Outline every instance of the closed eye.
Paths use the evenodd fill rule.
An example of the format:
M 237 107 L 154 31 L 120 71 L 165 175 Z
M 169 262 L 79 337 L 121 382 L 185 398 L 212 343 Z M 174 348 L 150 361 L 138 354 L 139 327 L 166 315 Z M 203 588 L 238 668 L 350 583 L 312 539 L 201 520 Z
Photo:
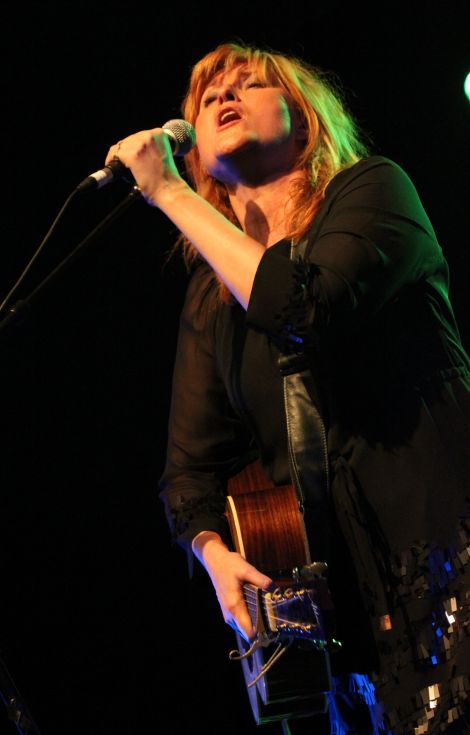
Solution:
M 207 107 L 210 104 L 216 99 L 216 95 L 208 95 L 208 96 L 204 98 L 202 103 L 203 105 L 203 107 Z

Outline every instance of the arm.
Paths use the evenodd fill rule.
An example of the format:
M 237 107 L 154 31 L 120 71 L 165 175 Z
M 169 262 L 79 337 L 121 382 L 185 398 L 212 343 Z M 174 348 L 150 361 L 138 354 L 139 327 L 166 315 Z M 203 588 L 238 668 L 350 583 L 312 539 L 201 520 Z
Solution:
M 174 162 L 168 137 L 160 128 L 135 134 L 122 141 L 119 148 L 119 158 L 131 170 L 142 193 L 149 203 L 160 208 L 192 243 L 220 277 L 241 305 L 246 309 L 256 271 L 265 249 L 262 245 L 231 223 L 204 199 L 191 189 L 181 177 Z M 117 153 L 117 147 L 113 145 L 106 160 L 107 164 Z
M 247 314 L 248 322 L 265 331 L 284 338 L 288 331 L 307 341 L 320 339 L 335 340 L 338 334 L 350 333 L 366 324 L 387 303 L 393 300 L 403 286 L 414 283 L 445 268 L 444 260 L 433 230 L 413 184 L 401 168 L 387 159 L 376 157 L 364 161 L 337 176 L 330 185 L 320 216 L 321 220 L 308 260 L 298 262 L 288 261 L 274 248 L 268 249 L 263 256 L 256 275 Z
M 224 386 L 217 371 L 212 335 L 214 314 L 213 301 L 214 291 L 217 287 L 208 268 L 202 265 L 196 272 L 190 282 L 181 318 L 174 375 L 170 416 L 167 461 L 164 473 L 160 481 L 161 493 L 174 539 L 192 556 L 192 551 L 207 571 L 214 586 L 225 621 L 249 639 L 254 633 L 242 593 L 242 586 L 245 581 L 264 587 L 271 581 L 245 561 L 241 556 L 229 549 L 229 533 L 224 517 L 225 506 L 224 477 L 231 473 L 231 469 L 250 448 L 251 439 L 228 403 Z

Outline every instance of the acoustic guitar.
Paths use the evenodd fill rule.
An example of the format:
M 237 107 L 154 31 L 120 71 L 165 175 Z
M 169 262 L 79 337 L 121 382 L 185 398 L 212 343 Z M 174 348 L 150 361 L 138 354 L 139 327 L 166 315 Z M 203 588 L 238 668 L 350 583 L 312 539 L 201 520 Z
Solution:
M 307 537 L 297 495 L 293 486 L 275 486 L 266 476 L 259 462 L 254 462 L 229 480 L 226 512 L 234 547 L 245 559 L 274 580 L 274 588 L 266 592 L 249 584 L 244 585 L 244 596 L 258 636 L 251 645 L 236 633 L 238 649 L 230 654 L 231 658 L 241 661 L 252 711 L 257 724 L 305 716 L 327 710 L 327 693 L 331 688 L 329 651 L 337 642 L 332 639 L 333 609 L 325 576 L 326 564 L 311 561 Z

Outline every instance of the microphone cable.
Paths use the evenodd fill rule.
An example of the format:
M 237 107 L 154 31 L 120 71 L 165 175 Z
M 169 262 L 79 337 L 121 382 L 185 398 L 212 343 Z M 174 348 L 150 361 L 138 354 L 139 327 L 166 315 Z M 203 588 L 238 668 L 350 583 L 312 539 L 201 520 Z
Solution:
M 85 246 L 89 243 L 109 225 L 119 215 L 141 196 L 140 189 L 135 185 L 125 198 L 107 215 L 97 225 L 76 247 L 66 258 L 62 260 L 26 298 L 18 301 L 8 309 L 5 317 L 0 323 L 0 330 L 8 324 L 28 307 L 38 292 L 75 260 Z M 77 188 L 67 198 L 42 241 L 0 306 L 0 316 L 5 309 L 10 300 L 21 284 L 47 243 L 57 226 L 64 213 L 76 195 L 82 192 Z
M 50 227 L 48 231 L 35 252 L 21 274 L 8 293 L 0 305 L 0 314 L 2 313 L 8 303 L 11 299 L 13 295 L 21 284 L 42 251 L 47 242 L 51 236 L 64 213 L 77 193 L 77 188 L 69 195 Z

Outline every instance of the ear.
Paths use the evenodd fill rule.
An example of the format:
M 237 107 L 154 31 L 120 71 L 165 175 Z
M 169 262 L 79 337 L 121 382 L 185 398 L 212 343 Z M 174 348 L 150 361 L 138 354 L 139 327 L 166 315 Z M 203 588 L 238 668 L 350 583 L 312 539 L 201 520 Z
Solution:
M 297 141 L 303 143 L 305 143 L 308 137 L 308 132 L 307 128 L 305 124 L 304 124 L 297 126 L 296 137 Z
M 302 112 L 299 108 L 295 108 L 295 115 L 294 119 L 296 140 L 300 143 L 305 143 L 308 137 L 308 129 L 304 114 Z

